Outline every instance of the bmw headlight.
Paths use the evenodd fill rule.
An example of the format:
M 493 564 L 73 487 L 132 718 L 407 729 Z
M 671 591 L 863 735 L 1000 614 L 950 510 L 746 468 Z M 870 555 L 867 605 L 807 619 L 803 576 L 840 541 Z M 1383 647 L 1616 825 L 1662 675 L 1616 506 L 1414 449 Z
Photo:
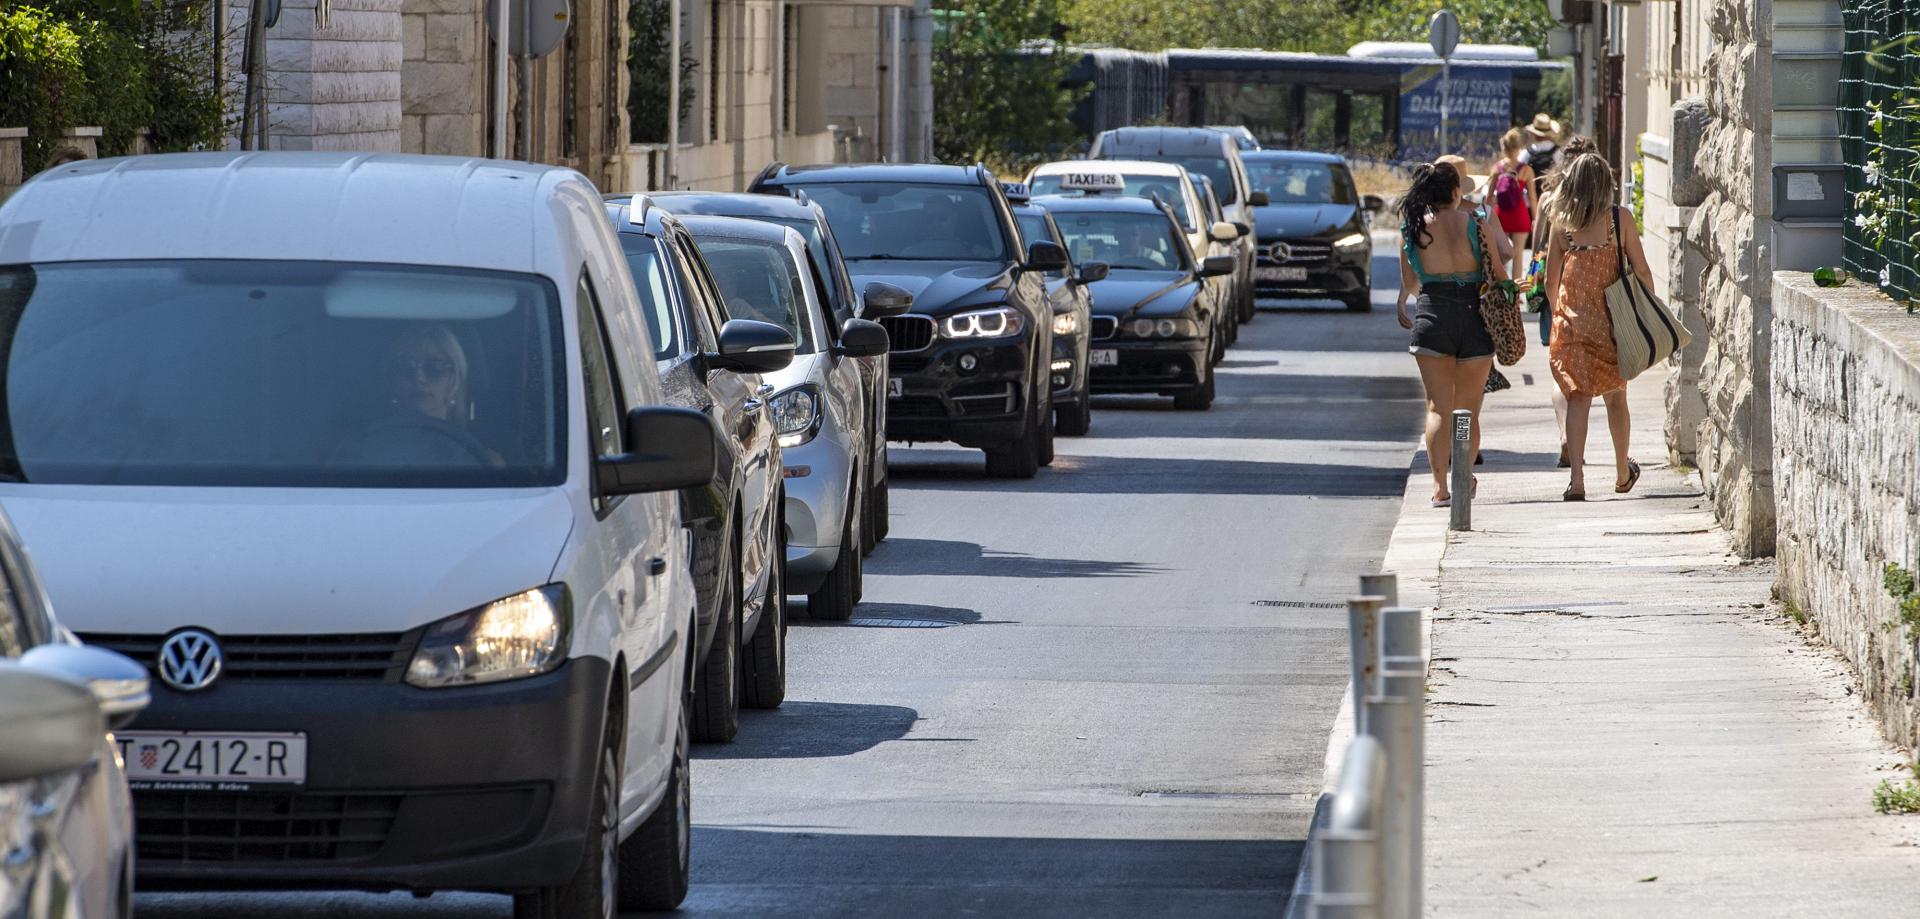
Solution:
M 1020 333 L 1024 326 L 1024 316 L 1012 307 L 1002 306 L 987 309 L 964 312 L 947 317 L 941 323 L 941 331 L 944 337 L 952 339 L 980 338 L 985 339 L 1008 337 Z
M 1198 338 L 1201 333 L 1199 323 L 1193 319 L 1184 317 L 1156 318 L 1138 318 L 1129 323 L 1129 330 L 1134 338 Z
M 1370 242 L 1366 234 L 1362 233 L 1354 233 L 1334 241 L 1334 247 L 1344 252 L 1350 252 L 1369 248 Z
M 769 403 L 771 408 L 779 445 L 784 448 L 798 446 L 808 442 L 818 433 L 820 417 L 820 399 L 817 389 L 809 384 L 790 388 L 774 396 Z
M 555 583 L 508 597 L 438 622 L 428 628 L 408 668 L 405 682 L 416 687 L 431 688 L 490 683 L 533 676 L 551 671 L 566 657 L 572 607 L 566 586 Z
M 1052 322 L 1052 330 L 1054 335 L 1059 336 L 1071 335 L 1079 331 L 1080 327 L 1078 313 L 1062 313 L 1054 315 Z

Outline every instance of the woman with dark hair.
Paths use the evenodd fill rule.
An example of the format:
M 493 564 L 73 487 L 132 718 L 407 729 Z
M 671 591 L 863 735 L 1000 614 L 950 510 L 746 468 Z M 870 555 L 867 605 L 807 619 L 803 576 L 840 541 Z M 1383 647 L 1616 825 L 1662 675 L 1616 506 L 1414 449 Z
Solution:
M 1425 441 L 1435 485 L 1432 507 L 1450 507 L 1448 419 L 1456 408 L 1474 412 L 1471 449 L 1477 454 L 1480 440 L 1479 410 L 1496 349 L 1479 310 L 1483 261 L 1492 266 L 1495 281 L 1506 281 L 1505 269 L 1474 215 L 1460 208 L 1462 175 L 1450 162 L 1418 166 L 1400 206 L 1402 221 L 1401 286 L 1397 309 L 1399 324 L 1413 332 L 1409 349 L 1419 366 L 1427 403 Z M 1406 307 L 1409 297 L 1417 298 L 1411 315 Z

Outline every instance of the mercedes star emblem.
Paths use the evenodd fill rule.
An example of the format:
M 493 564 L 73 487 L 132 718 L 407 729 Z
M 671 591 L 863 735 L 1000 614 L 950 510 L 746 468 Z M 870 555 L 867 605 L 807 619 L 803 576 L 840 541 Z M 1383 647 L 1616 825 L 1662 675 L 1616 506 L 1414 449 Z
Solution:
M 205 689 L 215 681 L 222 671 L 223 655 L 217 640 L 210 633 L 197 629 L 185 629 L 171 635 L 162 644 L 158 652 L 157 669 L 160 678 L 167 686 L 180 691 L 191 692 Z

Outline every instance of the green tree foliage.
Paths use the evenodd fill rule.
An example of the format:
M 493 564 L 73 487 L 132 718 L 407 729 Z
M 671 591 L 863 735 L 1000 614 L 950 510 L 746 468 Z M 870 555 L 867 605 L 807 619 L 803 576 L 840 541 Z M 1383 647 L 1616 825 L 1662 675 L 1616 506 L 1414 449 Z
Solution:
M 1254 48 L 1339 55 L 1360 41 L 1425 41 L 1430 14 L 1444 6 L 1460 17 L 1467 42 L 1541 47 L 1552 24 L 1544 0 L 1244 0 L 1204 0 L 1200 4 L 1163 0 L 1070 0 L 1068 19 L 1075 41 L 1150 51 L 1179 47 Z
M 666 0 L 633 0 L 629 8 L 630 37 L 627 59 L 631 82 L 627 104 L 629 112 L 631 140 L 636 143 L 665 142 L 668 136 L 668 96 L 670 69 L 670 3 Z M 679 114 L 683 120 L 690 111 L 696 97 L 699 63 L 691 54 L 691 44 L 682 42 Z
M 1017 171 L 1032 163 L 1057 156 L 1079 137 L 1068 116 L 1085 89 L 1062 86 L 1076 60 L 1075 56 L 1051 53 L 1038 43 L 1058 36 L 1064 0 L 961 0 L 942 9 L 943 34 L 936 38 L 931 64 L 936 106 L 934 141 L 936 158 L 946 162 L 984 162 L 1002 171 Z

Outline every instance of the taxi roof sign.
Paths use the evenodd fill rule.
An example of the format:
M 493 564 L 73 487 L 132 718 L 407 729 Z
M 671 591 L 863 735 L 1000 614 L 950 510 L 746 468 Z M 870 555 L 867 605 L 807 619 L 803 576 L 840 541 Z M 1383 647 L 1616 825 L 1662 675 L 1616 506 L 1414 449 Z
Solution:
M 1071 172 L 1063 174 L 1060 188 L 1064 190 L 1077 191 L 1088 193 L 1107 192 L 1125 192 L 1126 185 L 1124 177 L 1118 173 L 1110 172 Z
M 1023 182 L 1001 182 L 1000 186 L 1005 196 L 1013 203 L 1024 203 L 1030 201 L 1032 196 L 1028 184 Z

